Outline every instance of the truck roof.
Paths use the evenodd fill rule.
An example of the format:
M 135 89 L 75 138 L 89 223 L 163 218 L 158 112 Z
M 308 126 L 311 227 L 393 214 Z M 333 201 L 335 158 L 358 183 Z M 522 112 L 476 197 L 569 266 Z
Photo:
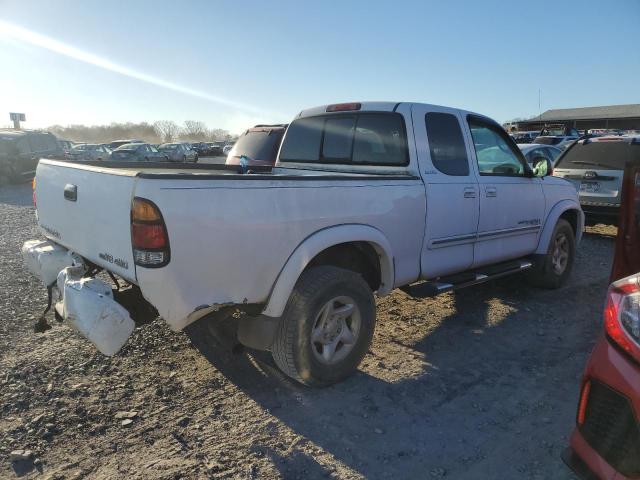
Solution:
M 446 110 L 453 112 L 459 112 L 465 115 L 470 114 L 486 117 L 485 116 L 477 113 L 456 108 L 418 102 L 402 102 L 380 101 L 363 101 L 361 102 L 347 102 L 351 104 L 359 105 L 359 108 L 354 108 L 353 111 L 387 111 L 391 112 L 396 111 L 401 104 L 410 105 L 424 105 Z M 337 104 L 328 104 L 310 108 L 303 110 L 298 114 L 297 118 L 319 115 L 327 113 L 329 107 L 340 105 L 346 105 L 346 103 L 341 103 Z M 343 112 L 350 110 L 342 110 Z

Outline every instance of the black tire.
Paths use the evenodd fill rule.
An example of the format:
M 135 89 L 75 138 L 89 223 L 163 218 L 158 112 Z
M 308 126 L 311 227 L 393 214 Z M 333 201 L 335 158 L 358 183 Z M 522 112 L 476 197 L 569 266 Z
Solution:
M 187 158 L 185 154 L 183 157 L 183 163 L 186 163 L 187 162 Z
M 374 297 L 370 287 L 360 275 L 351 271 L 331 266 L 319 266 L 310 268 L 301 275 L 291 295 L 279 324 L 271 350 L 274 361 L 285 374 L 297 381 L 308 386 L 326 386 L 339 382 L 352 374 L 357 368 L 370 346 L 375 328 L 376 312 Z M 358 319 L 357 333 L 352 335 L 352 342 L 348 345 L 338 343 L 333 352 L 342 352 L 333 364 L 328 364 L 319 359 L 318 344 L 311 340 L 312 331 L 322 330 L 316 325 L 320 320 L 320 314 L 329 303 L 334 310 L 334 299 L 349 299 L 357 309 Z M 355 315 L 342 320 L 350 324 L 349 331 L 353 332 Z M 333 337 L 340 336 L 341 330 L 333 330 Z
M 148 157 L 144 157 L 144 161 L 148 162 L 149 160 L 149 158 Z
M 197 154 L 194 158 L 194 163 L 198 163 L 199 157 Z
M 575 258 L 575 233 L 569 222 L 563 219 L 559 219 L 555 227 L 550 240 L 547 253 L 538 260 L 528 275 L 528 280 L 532 285 L 543 288 L 554 289 L 561 287 L 567 280 L 571 272 Z M 563 269 L 557 268 L 557 261 L 554 265 L 555 254 L 558 247 L 558 242 L 562 242 L 566 247 L 567 258 Z

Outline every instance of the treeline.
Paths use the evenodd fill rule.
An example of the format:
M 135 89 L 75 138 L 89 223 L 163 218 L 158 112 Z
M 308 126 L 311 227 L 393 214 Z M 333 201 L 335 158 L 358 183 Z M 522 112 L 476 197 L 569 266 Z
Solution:
M 175 141 L 190 141 L 195 142 L 229 140 L 233 138 L 228 131 L 221 129 L 209 129 L 203 121 L 186 120 L 182 126 L 172 121 L 162 120 L 152 124 L 147 122 L 135 123 L 112 123 L 108 125 L 87 126 L 83 125 L 73 125 L 65 126 L 57 125 L 51 126 L 47 130 L 54 134 L 59 138 L 76 142 L 95 143 L 105 143 L 120 139 L 137 139 L 152 143 L 163 143 Z

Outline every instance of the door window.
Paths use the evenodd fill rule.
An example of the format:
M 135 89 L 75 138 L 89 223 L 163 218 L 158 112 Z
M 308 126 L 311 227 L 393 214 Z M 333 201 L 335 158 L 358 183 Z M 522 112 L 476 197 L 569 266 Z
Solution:
M 501 127 L 490 123 L 472 116 L 469 116 L 469 124 L 471 131 L 480 175 L 515 176 L 523 176 L 525 172 L 524 165 L 521 159 L 507 139 L 507 135 Z
M 437 112 L 430 112 L 425 115 L 425 120 L 428 140 L 432 163 L 437 170 L 447 175 L 456 176 L 469 176 L 469 166 L 466 149 L 460 126 L 457 118 L 452 114 Z

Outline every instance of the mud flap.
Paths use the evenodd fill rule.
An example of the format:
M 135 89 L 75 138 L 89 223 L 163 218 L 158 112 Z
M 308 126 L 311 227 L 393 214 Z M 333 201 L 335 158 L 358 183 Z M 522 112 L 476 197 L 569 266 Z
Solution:
M 131 318 L 128 311 L 114 300 L 112 289 L 110 285 L 99 279 L 82 276 L 84 272 L 81 267 L 67 267 L 60 272 L 57 279 L 57 289 L 61 298 L 55 305 L 56 312 L 65 320 L 69 322 L 73 328 L 95 345 L 100 352 L 108 356 L 112 356 L 119 351 L 129 338 L 134 329 L 135 324 Z

